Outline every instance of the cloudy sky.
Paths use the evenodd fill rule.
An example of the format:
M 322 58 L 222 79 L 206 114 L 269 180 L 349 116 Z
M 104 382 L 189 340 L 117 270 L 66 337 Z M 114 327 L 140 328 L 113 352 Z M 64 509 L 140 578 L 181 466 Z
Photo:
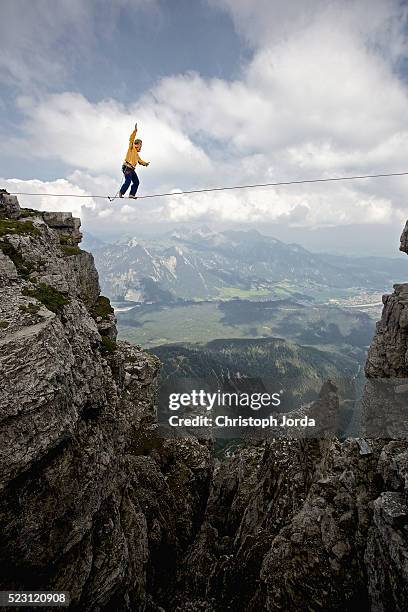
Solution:
M 2 0 L 0 7 L 0 183 L 10 191 L 62 194 L 115 194 L 121 181 L 121 166 L 132 126 L 137 119 L 143 144 L 142 156 L 152 164 L 140 170 L 140 195 L 197 188 L 408 170 L 408 4 L 397 0 L 86 0 Z M 141 232 L 145 228 L 210 223 L 212 227 L 254 226 L 315 249 L 373 254 L 390 252 L 396 254 L 398 235 L 408 215 L 408 177 L 236 191 L 110 203 L 107 199 L 21 196 L 21 204 L 39 208 L 70 210 L 81 215 L 85 229 L 99 236 Z

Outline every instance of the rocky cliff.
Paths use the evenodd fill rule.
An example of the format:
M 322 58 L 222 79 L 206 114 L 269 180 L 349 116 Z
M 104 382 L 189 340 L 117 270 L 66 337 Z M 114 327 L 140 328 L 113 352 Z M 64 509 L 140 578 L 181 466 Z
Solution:
M 394 294 L 383 296 L 384 309 L 381 320 L 377 324 L 376 334 L 369 352 L 366 367 L 366 375 L 371 378 L 385 378 L 389 377 L 408 378 L 408 283 L 394 285 Z M 400 238 L 400 250 L 408 254 L 408 221 Z
M 367 610 L 386 612 L 393 610 L 401 611 L 408 609 L 408 583 L 407 560 L 408 554 L 406 489 L 408 460 L 408 446 L 403 442 L 354 440 L 341 441 L 335 440 L 305 441 L 278 441 L 257 448 L 249 447 L 229 459 L 217 471 L 202 527 L 179 572 L 181 610 L 298 611 L 302 610 L 341 611 Z
M 199 525 L 208 492 L 211 462 L 209 449 L 195 440 L 172 442 L 158 439 L 154 415 L 155 382 L 159 366 L 158 359 L 134 346 L 116 341 L 115 319 L 109 301 L 99 295 L 98 278 L 91 255 L 79 249 L 80 221 L 65 213 L 42 213 L 20 208 L 16 199 L 2 192 L 0 196 L 0 316 L 1 422 L 0 581 L 2 589 L 49 589 L 70 591 L 73 610 L 155 610 L 166 601 L 168 589 L 174 580 L 176 566 Z
M 71 592 L 71 610 L 199 611 L 324 611 L 371 610 L 377 612 L 408 609 L 408 443 L 403 439 L 338 439 L 279 440 L 245 445 L 223 461 L 213 460 L 207 444 L 194 439 L 169 441 L 158 437 L 154 406 L 158 359 L 137 347 L 116 341 L 116 327 L 109 301 L 99 295 L 98 279 L 91 255 L 80 250 L 79 221 L 64 213 L 42 213 L 20 208 L 15 198 L 4 193 L 0 195 L 0 316 L 1 418 L 0 585 L 2 589 L 57 589 Z M 367 360 L 368 379 L 395 377 L 406 381 L 408 345 L 408 284 L 396 286 L 394 294 L 385 298 L 384 312 Z M 326 384 L 317 403 L 333 415 L 339 409 L 335 386 Z M 401 240 L 402 248 L 408 249 L 408 225 Z

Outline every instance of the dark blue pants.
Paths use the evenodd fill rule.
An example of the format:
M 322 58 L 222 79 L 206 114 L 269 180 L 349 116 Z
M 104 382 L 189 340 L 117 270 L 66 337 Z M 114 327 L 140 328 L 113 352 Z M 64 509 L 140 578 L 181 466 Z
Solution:
M 135 195 L 137 191 L 139 184 L 139 180 L 135 170 L 128 168 L 123 167 L 126 169 L 122 169 L 125 177 L 125 181 L 120 189 L 120 195 L 124 195 L 129 187 L 132 181 L 132 186 L 130 191 L 130 195 Z

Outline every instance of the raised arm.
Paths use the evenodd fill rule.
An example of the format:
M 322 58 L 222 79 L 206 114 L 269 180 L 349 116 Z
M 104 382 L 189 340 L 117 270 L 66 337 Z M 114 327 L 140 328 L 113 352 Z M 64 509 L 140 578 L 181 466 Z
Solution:
M 136 136 L 137 130 L 137 123 L 135 123 L 135 125 L 134 129 L 131 134 L 129 140 L 129 145 L 132 146 Z

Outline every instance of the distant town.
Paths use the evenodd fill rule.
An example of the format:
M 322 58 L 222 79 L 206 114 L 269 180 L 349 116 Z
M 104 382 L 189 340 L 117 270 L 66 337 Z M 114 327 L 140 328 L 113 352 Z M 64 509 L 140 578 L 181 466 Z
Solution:
M 383 293 L 376 292 L 372 292 L 368 290 L 362 290 L 362 291 L 354 295 L 343 298 L 337 298 L 329 299 L 327 303 L 331 305 L 340 306 L 344 308 L 354 308 L 364 312 L 376 319 L 378 319 L 381 315 L 383 305 L 382 300 Z

